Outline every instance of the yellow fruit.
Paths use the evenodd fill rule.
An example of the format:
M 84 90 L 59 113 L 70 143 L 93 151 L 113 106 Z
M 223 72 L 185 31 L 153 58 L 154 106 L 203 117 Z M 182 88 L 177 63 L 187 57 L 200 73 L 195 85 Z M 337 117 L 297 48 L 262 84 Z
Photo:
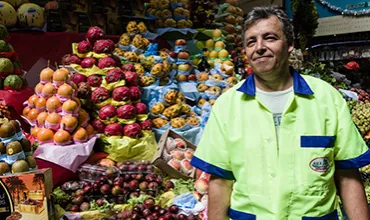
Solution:
M 178 65 L 178 70 L 180 70 L 186 72 L 190 70 L 190 65 L 188 64 L 182 64 Z
M 205 47 L 208 48 L 213 48 L 215 46 L 215 42 L 211 39 L 207 40 L 205 43 Z
M 217 58 L 218 56 L 218 52 L 216 51 L 212 51 L 209 53 L 209 57 L 212 58 Z
M 223 49 L 218 53 L 218 57 L 221 59 L 224 58 L 228 58 L 229 56 L 229 54 L 227 50 Z
M 212 34 L 212 38 L 218 38 L 222 36 L 222 34 L 221 30 L 217 29 L 216 29 L 214 30 L 213 30 Z
M 225 48 L 225 46 L 224 42 L 220 41 L 217 41 L 214 46 L 216 48 Z

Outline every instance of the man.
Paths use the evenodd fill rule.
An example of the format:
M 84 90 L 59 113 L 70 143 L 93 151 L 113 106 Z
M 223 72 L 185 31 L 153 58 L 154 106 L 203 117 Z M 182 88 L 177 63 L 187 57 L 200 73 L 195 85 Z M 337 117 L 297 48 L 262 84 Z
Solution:
M 254 73 L 219 98 L 215 104 L 199 145 L 191 162 L 192 165 L 213 175 L 209 184 L 209 220 L 235 219 L 252 220 L 289 220 L 338 219 L 336 195 L 338 188 L 345 210 L 351 220 L 369 220 L 366 199 L 358 168 L 370 163 L 370 152 L 352 121 L 351 116 L 344 100 L 338 91 L 324 81 L 308 76 L 302 76 L 288 66 L 288 57 L 293 48 L 293 28 L 286 14 L 276 7 L 257 7 L 249 13 L 244 27 L 246 55 Z

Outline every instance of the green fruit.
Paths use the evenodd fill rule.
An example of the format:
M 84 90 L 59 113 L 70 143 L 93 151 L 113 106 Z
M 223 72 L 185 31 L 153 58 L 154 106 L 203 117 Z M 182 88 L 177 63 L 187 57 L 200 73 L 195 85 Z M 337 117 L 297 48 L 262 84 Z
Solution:
M 0 52 L 10 52 L 10 48 L 8 43 L 3 40 L 0 40 Z
M 11 168 L 13 174 L 14 173 L 18 173 L 25 172 L 29 171 L 29 167 L 28 163 L 24 160 L 19 160 L 17 161 L 13 164 Z
M 0 38 L 8 38 L 8 33 L 7 29 L 4 25 L 0 24 Z
M 9 60 L 11 59 L 5 58 L 0 58 L 0 73 L 13 73 L 14 71 L 13 63 Z
M 18 14 L 18 18 L 19 22 L 22 26 L 29 27 L 43 27 L 45 23 L 44 13 L 42 8 L 36 4 L 30 3 L 25 3 L 19 7 L 17 12 Z
M 4 162 L 0 162 L 0 175 L 2 175 L 8 172 L 10 172 L 10 168 L 8 164 Z
M 20 76 L 16 75 L 10 75 L 6 77 L 4 82 L 4 86 L 9 87 L 12 89 L 17 90 L 21 89 L 23 86 L 23 82 Z
M 6 2 L 2 1 L 0 1 L 0 24 L 2 24 L 7 27 L 11 27 L 15 25 L 17 22 L 17 14 L 15 10 L 12 5 Z
M 23 87 L 24 86 L 28 86 L 28 83 L 25 77 L 23 76 L 19 76 L 22 80 Z

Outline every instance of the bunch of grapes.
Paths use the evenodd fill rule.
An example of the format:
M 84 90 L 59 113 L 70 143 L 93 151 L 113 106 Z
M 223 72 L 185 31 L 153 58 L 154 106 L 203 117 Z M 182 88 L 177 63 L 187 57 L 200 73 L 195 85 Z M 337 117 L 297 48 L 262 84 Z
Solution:
M 352 112 L 353 107 L 357 104 L 358 101 L 352 100 L 347 100 L 347 105 L 351 112 Z
M 370 132 L 370 103 L 358 102 L 352 107 L 352 119 L 362 136 L 364 136 L 369 130 Z

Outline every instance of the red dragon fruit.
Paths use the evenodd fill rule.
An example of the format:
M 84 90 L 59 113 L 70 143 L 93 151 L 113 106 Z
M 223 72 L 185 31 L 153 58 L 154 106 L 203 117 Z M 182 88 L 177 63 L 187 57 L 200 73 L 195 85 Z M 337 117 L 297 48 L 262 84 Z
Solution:
M 83 54 L 87 53 L 91 51 L 92 47 L 91 43 L 89 41 L 83 40 L 85 41 L 82 41 L 78 43 L 78 48 L 77 46 L 78 53 Z
M 104 35 L 104 31 L 100 28 L 96 26 L 94 26 L 89 28 L 86 34 L 86 38 L 87 38 L 89 42 L 93 43 L 98 40 L 102 38 Z
M 117 111 L 115 107 L 111 105 L 107 105 L 103 107 L 99 110 L 99 118 L 103 120 L 107 120 L 111 118 L 112 118 L 117 115 Z
M 149 120 L 141 121 L 140 123 L 141 129 L 144 130 L 152 130 L 152 124 L 151 120 L 147 119 Z
M 98 63 L 98 67 L 101 69 L 102 69 L 110 67 L 114 67 L 115 66 L 115 62 L 114 59 L 113 59 L 110 57 L 105 57 L 101 59 L 100 59 Z
M 78 84 L 78 98 L 85 99 L 90 99 L 92 90 L 91 89 L 90 85 L 86 82 L 82 82 Z
M 81 67 L 84 68 L 88 68 L 92 67 L 92 66 L 97 64 L 97 63 L 96 59 L 89 57 L 85 58 L 84 58 L 81 63 Z
M 105 128 L 105 124 L 101 121 L 99 119 L 95 119 L 92 123 L 92 125 L 94 129 L 97 133 L 104 133 Z
M 135 66 L 132 64 L 126 64 L 122 66 L 121 69 L 125 72 L 129 71 L 133 72 L 137 71 L 135 70 Z
M 125 79 L 125 75 L 124 75 L 123 71 L 118 68 L 114 68 L 116 69 L 112 69 L 107 72 L 105 79 L 107 82 L 108 83 L 116 82 L 121 80 L 124 79 Z
M 132 86 L 136 86 L 138 83 L 138 76 L 136 72 L 128 71 L 125 72 L 125 77 L 127 85 Z
M 129 104 L 125 104 L 127 105 L 120 106 L 117 110 L 117 116 L 122 119 L 132 119 L 136 117 L 136 109 L 133 105 Z
M 72 54 L 67 54 L 63 56 L 62 59 L 62 64 L 65 65 L 75 64 L 79 64 L 81 63 L 81 59 L 77 56 Z
M 113 52 L 114 50 L 114 44 L 113 42 L 109 40 L 104 40 L 104 39 L 102 40 L 98 40 L 94 43 L 94 47 L 93 48 L 94 52 L 99 53 L 105 53 L 109 54 Z M 112 46 L 113 43 L 113 48 Z
M 112 53 L 113 52 L 115 48 L 115 44 L 112 40 L 108 39 L 107 40 L 107 41 L 109 45 L 109 49 Z
M 122 87 L 118 87 L 113 90 L 112 95 L 113 100 L 118 101 L 130 101 L 131 99 L 131 93 L 129 88 L 125 86 L 120 86 Z
M 107 125 L 105 129 L 104 130 L 104 134 L 107 136 L 122 136 L 122 130 L 123 130 L 121 125 L 117 123 L 112 123 L 108 125 Z
M 89 76 L 87 79 L 88 84 L 93 87 L 99 87 L 101 85 L 102 81 L 102 77 L 96 74 Z
M 139 124 L 135 123 L 131 124 L 126 125 L 123 129 L 124 135 L 125 136 L 127 136 L 133 138 L 139 138 L 142 134 L 141 128 Z
M 147 114 L 148 112 L 147 106 L 143 103 L 139 102 L 138 103 L 137 102 L 135 106 L 137 113 L 138 114 Z
M 115 60 L 116 63 L 115 66 L 120 67 L 122 64 L 121 60 L 118 56 L 114 55 L 111 55 L 113 56 L 109 56 L 114 60 Z
M 128 87 L 130 88 L 131 96 L 131 101 L 136 101 L 140 100 L 142 93 L 141 89 L 140 88 L 135 86 L 130 86 L 132 87 Z
M 91 98 L 93 103 L 99 103 L 104 101 L 110 98 L 110 96 L 108 90 L 104 88 L 100 87 L 96 89 L 92 92 Z
M 79 73 L 74 73 L 72 77 L 72 81 L 77 85 L 81 82 L 85 82 L 87 81 L 87 77 Z

